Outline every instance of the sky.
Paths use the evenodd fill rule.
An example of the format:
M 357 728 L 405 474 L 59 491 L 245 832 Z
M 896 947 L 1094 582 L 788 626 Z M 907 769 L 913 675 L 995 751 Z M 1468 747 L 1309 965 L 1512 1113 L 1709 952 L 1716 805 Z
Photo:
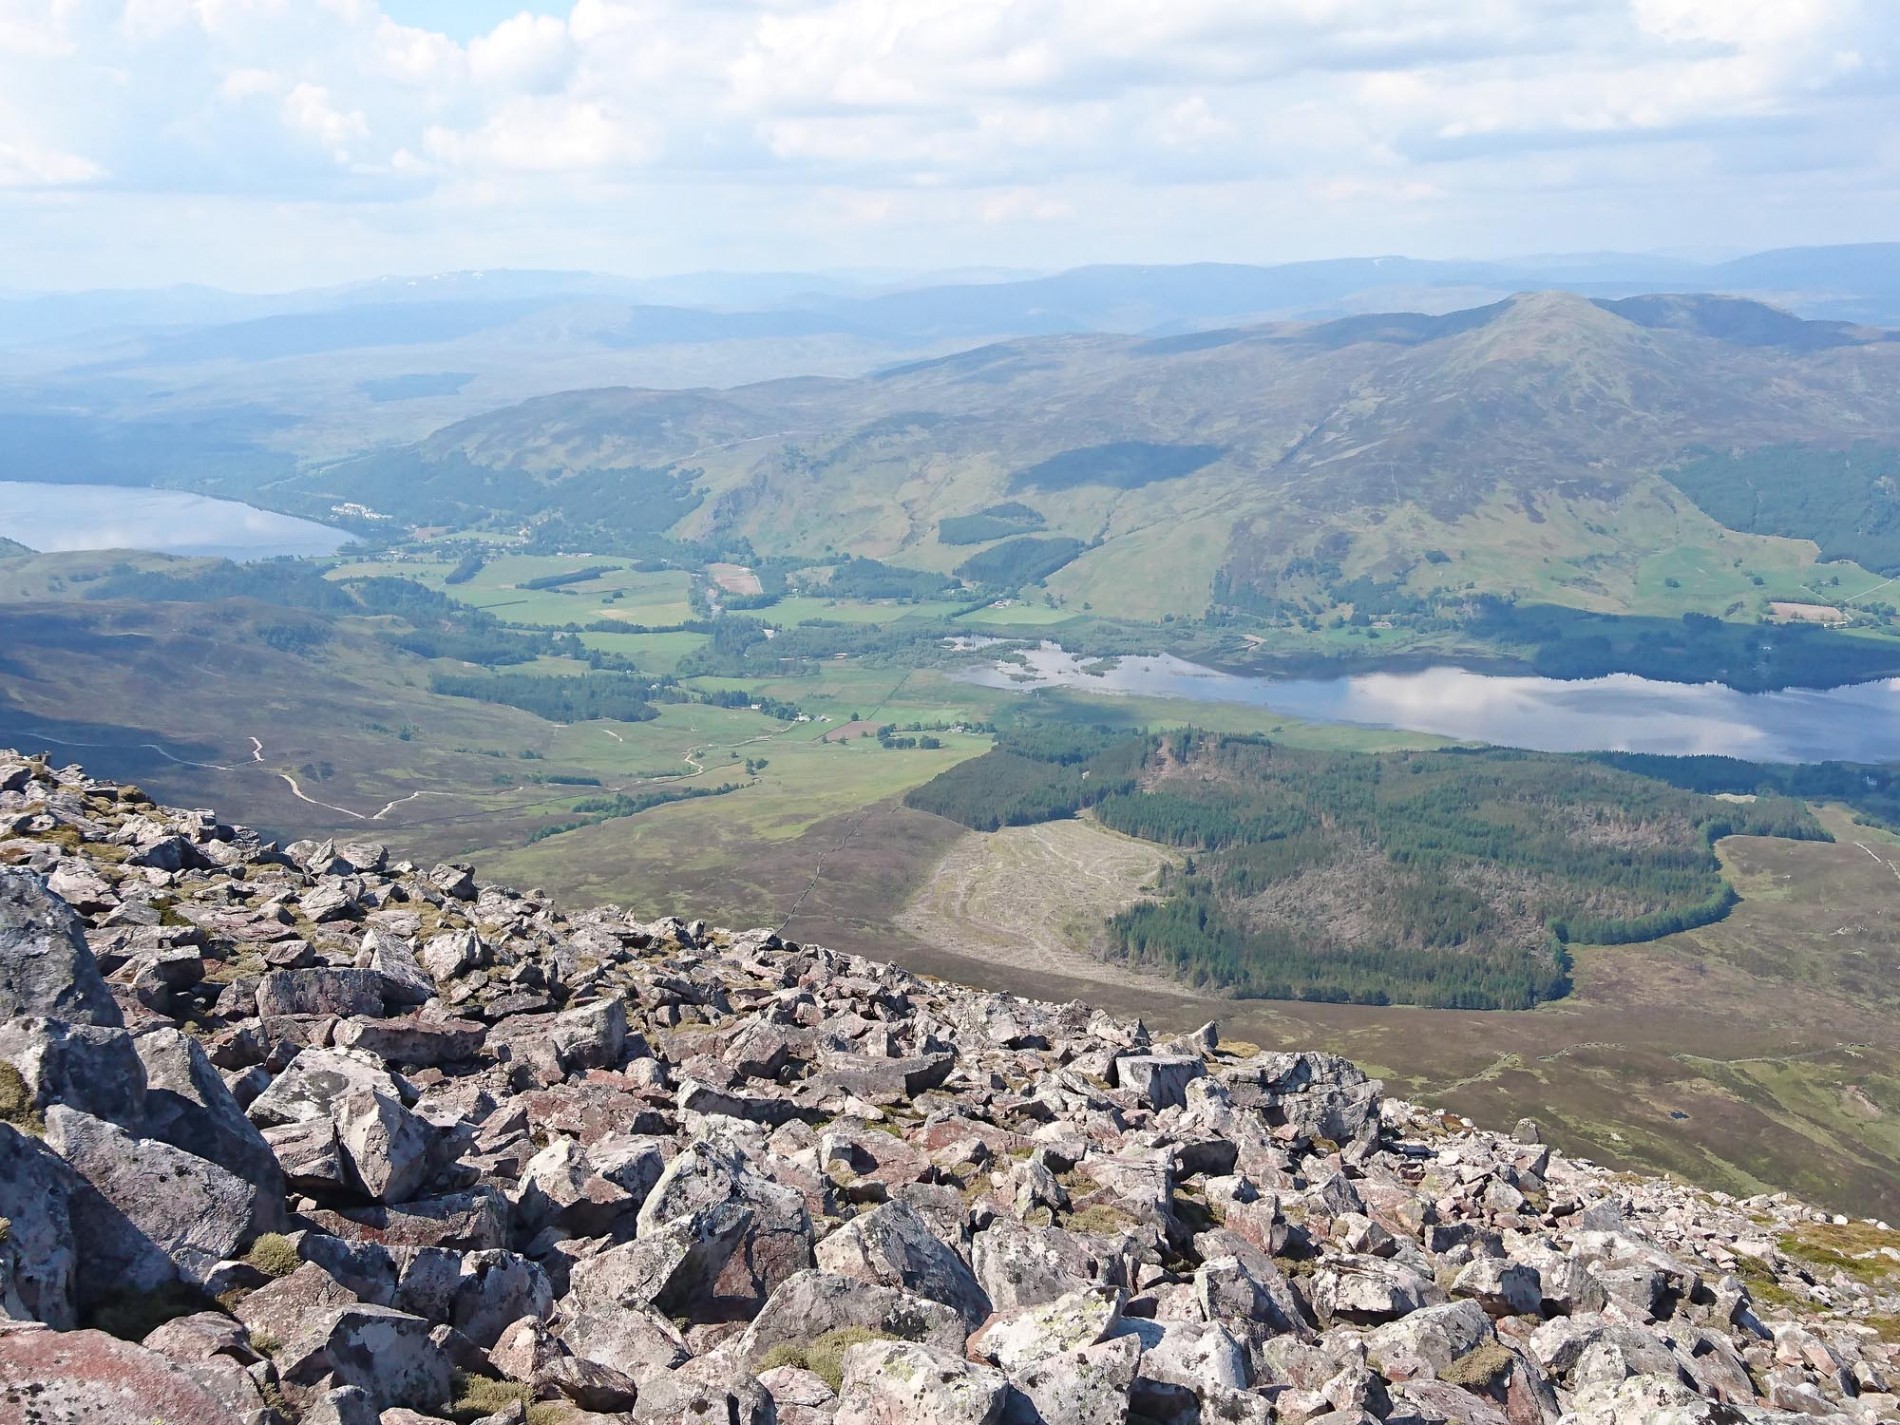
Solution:
M 1900 0 L 545 0 L 530 7 L 494 0 L 0 0 L 0 286 L 14 290 L 197 283 L 271 291 L 373 276 L 509 266 L 617 272 L 1055 269 L 1095 262 L 1277 261 L 1389 253 L 1441 257 L 1596 251 L 1728 251 L 1900 237 Z

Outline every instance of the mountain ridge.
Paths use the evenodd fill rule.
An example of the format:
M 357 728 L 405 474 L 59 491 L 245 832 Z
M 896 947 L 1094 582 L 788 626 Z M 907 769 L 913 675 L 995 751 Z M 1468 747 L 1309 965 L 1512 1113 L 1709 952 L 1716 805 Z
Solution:
M 760 553 L 821 557 L 828 547 L 945 572 L 958 561 L 932 539 L 937 523 L 1013 497 L 1018 473 L 1052 458 L 1125 443 L 1218 449 L 1221 457 L 1195 472 L 1129 489 L 1080 483 L 1044 497 L 1050 531 L 1085 541 L 1087 551 L 1049 582 L 1059 596 L 1125 617 L 1201 616 L 1223 588 L 1310 605 L 1324 592 L 1297 571 L 1316 560 L 1428 594 L 1474 583 L 1477 592 L 1505 594 L 1522 585 L 1507 569 L 1466 570 L 1460 544 L 1483 545 L 1487 512 L 1519 507 L 1533 523 L 1563 510 L 1582 523 L 1623 522 L 1614 535 L 1586 535 L 1587 554 L 1643 539 L 1618 509 L 1634 497 L 1670 505 L 1703 545 L 1729 538 L 1660 478 L 1689 449 L 1893 441 L 1900 435 L 1899 348 L 1883 331 L 1804 321 L 1759 305 L 1681 295 L 1610 304 L 1566 293 L 1530 293 L 1448 316 L 1396 314 L 1238 329 L 1179 343 L 1098 334 L 1021 338 L 856 379 L 798 378 L 715 391 L 600 390 L 549 396 L 453 424 L 411 447 L 302 477 L 305 486 L 369 503 L 457 460 L 555 490 L 571 472 L 659 470 L 698 498 L 673 532 L 699 541 L 744 538 Z M 1200 548 L 1165 592 L 1130 571 L 1134 540 L 1174 539 L 1166 525 L 1199 526 Z M 1432 546 L 1454 552 L 1450 565 L 1421 566 L 1418 555 Z M 1408 533 L 1379 527 L 1402 514 Z M 1581 607 L 1614 607 L 1572 594 Z

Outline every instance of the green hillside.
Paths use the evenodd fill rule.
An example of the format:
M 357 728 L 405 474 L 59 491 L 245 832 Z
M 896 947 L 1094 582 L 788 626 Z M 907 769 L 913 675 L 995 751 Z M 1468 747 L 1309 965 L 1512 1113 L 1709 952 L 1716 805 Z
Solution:
M 1415 627 L 1425 615 L 1457 617 L 1471 592 L 1606 613 L 1753 615 L 1767 598 L 1814 601 L 1816 578 L 1869 587 L 1859 570 L 1815 570 L 1818 557 L 1885 559 L 1880 533 L 1847 539 L 1879 512 L 1763 514 L 1710 491 L 1726 478 L 1693 452 L 1900 442 L 1900 343 L 1726 299 L 1676 297 L 1607 304 L 1545 292 L 1446 317 L 1362 317 L 1161 339 L 1068 335 L 1008 342 L 855 380 L 792 379 L 723 391 L 597 390 L 545 397 L 454 425 L 418 444 L 307 473 L 272 496 L 307 508 L 348 497 L 419 523 L 524 525 L 539 548 L 650 553 L 666 540 L 699 556 L 862 557 L 982 583 L 1043 580 L 1054 609 L 1131 620 L 1235 615 L 1291 629 L 1358 611 Z

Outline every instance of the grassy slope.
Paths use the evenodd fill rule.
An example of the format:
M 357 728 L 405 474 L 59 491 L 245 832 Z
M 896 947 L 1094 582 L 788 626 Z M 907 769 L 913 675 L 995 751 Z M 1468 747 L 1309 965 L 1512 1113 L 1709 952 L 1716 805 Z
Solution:
M 418 449 L 421 460 L 461 456 L 555 478 L 564 470 L 637 465 L 687 469 L 706 498 L 675 530 L 690 537 L 745 536 L 758 550 L 816 556 L 844 550 L 942 572 L 983 548 L 938 543 L 938 521 L 1008 499 L 1024 500 L 1047 517 L 1044 532 L 1097 543 L 1047 582 L 1061 611 L 1142 620 L 1203 613 L 1220 569 L 1247 588 L 1311 599 L 1300 561 L 1339 559 L 1345 576 L 1406 577 L 1414 589 L 1517 591 L 1581 608 L 1671 614 L 1755 605 L 1764 590 L 1814 600 L 1811 545 L 1728 533 L 1653 477 L 1689 446 L 1876 437 L 1900 429 L 1899 347 L 1877 344 L 1816 351 L 1756 347 L 1639 326 L 1576 298 L 1540 293 L 1465 321 L 1396 318 L 1252 333 L 1200 350 L 1101 336 L 1013 342 L 885 376 L 845 382 L 787 382 L 714 393 L 582 392 L 507 409 L 441 432 Z M 1136 488 L 1017 489 L 1014 475 L 1057 453 L 1130 440 L 1218 445 L 1224 456 L 1196 474 Z M 1451 564 L 1420 564 L 1431 547 L 1453 554 Z M 1871 583 L 1849 566 L 1843 582 Z

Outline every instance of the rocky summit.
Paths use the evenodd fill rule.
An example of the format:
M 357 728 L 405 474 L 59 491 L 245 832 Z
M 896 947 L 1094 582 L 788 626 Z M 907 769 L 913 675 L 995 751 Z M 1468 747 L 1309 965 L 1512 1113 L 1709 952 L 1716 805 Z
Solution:
M 951 985 L 767 933 L 556 907 L 540 894 L 480 885 L 467 866 L 407 864 L 372 842 L 286 845 L 67 768 L 0 753 L 0 1386 L 0 1425 L 373 1425 L 443 1421 L 778 1425 L 1523 1425 L 1895 1420 L 1900 1234 L 1770 1195 L 1740 1199 L 1562 1157 L 1526 1121 L 1508 1136 L 1396 1099 L 1346 1060 L 1221 1043 L 1215 1027 L 1160 1040 L 1138 1022 Z

